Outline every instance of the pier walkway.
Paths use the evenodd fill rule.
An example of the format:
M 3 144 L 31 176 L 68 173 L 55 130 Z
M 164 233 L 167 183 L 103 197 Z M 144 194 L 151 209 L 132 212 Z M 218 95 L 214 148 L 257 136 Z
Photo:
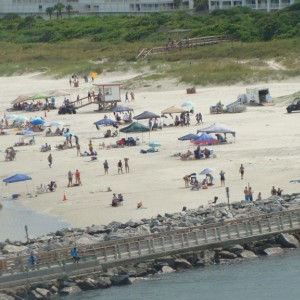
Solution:
M 165 256 L 193 251 L 212 249 L 216 247 L 234 245 L 240 243 L 262 240 L 271 235 L 287 232 L 292 232 L 300 230 L 300 209 L 281 212 L 266 214 L 254 217 L 237 220 L 229 220 L 222 223 L 217 223 L 201 226 L 141 236 L 137 236 L 120 240 L 109 241 L 87 246 L 78 247 L 80 255 L 82 258 L 78 264 L 74 264 L 70 256 L 70 248 L 58 249 L 54 251 L 44 251 L 36 254 L 39 263 L 33 267 L 28 267 L 28 255 L 0 259 L 0 289 L 35 283 L 36 282 L 47 282 L 52 279 L 60 278 L 65 275 L 69 276 L 82 275 L 100 271 L 109 267 L 135 262 L 140 262 Z

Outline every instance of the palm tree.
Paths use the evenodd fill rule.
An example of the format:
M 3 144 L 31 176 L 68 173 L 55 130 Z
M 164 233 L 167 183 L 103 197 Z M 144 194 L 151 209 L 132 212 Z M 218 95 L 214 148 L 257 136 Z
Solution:
M 68 15 L 70 19 L 71 12 L 73 9 L 72 5 L 69 4 L 69 6 L 68 4 L 65 8 L 68 14 Z
M 54 5 L 54 9 L 56 12 L 57 18 L 61 17 L 62 19 L 62 11 L 64 7 L 65 9 L 65 5 L 59 2 L 58 3 Z
M 47 7 L 45 11 L 47 15 L 49 15 L 50 20 L 51 20 L 53 12 L 54 12 L 54 7 Z

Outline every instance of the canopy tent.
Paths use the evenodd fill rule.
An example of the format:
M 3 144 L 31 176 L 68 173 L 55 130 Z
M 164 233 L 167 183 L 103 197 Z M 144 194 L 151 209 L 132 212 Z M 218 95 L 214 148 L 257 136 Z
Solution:
M 97 130 L 99 130 L 99 126 L 102 125 L 108 126 L 110 125 L 112 126 L 117 124 L 118 123 L 114 120 L 107 118 L 103 118 L 105 119 L 102 119 L 96 122 L 94 122 L 95 127 L 96 125 Z
M 166 109 L 161 112 L 162 116 L 164 114 L 170 114 L 179 113 L 186 112 L 187 110 L 181 107 L 172 106 Z
M 26 181 L 26 186 L 27 192 L 28 194 L 28 189 L 27 182 L 28 180 L 32 180 L 33 179 L 29 176 L 25 174 L 15 174 L 15 175 L 8 178 L 2 180 L 6 185 L 12 183 L 14 183 Z M 15 194 L 12 195 L 12 198 L 16 198 L 20 195 L 15 193 Z M 16 190 L 16 188 L 14 188 L 14 193 Z
M 177 139 L 181 141 L 192 140 L 196 139 L 200 136 L 196 134 L 188 134 L 179 138 Z
M 116 112 L 126 112 L 133 111 L 133 109 L 129 107 L 125 106 L 123 106 L 119 105 L 121 106 L 117 106 L 111 111 Z
M 3 182 L 8 183 L 13 183 L 23 181 L 32 180 L 32 178 L 25 174 L 17 174 L 15 175 L 5 179 L 3 179 Z
M 144 111 L 144 112 L 134 117 L 133 118 L 133 119 L 140 120 L 145 119 L 160 118 L 160 116 L 154 113 L 148 111 Z
M 236 132 L 230 129 L 224 125 L 222 124 L 214 124 L 206 128 L 204 128 L 199 130 L 200 132 L 213 133 L 229 133 L 233 135 L 235 137 Z
M 19 96 L 15 99 L 12 101 L 11 100 L 11 104 L 14 104 L 12 105 L 17 104 L 23 102 L 27 100 L 32 96 L 29 95 L 21 95 Z
M 49 98 L 51 97 L 51 95 L 47 93 L 48 94 L 44 93 L 39 93 L 37 94 L 36 94 L 28 98 L 27 100 L 37 100 Z
M 121 129 L 120 128 L 120 132 L 126 133 L 135 133 L 142 132 L 142 142 L 143 140 L 143 132 L 149 132 L 149 141 L 150 139 L 150 131 L 149 127 L 146 126 L 142 124 L 137 122 L 133 122 L 128 126 Z
M 137 122 L 134 122 L 128 126 L 121 129 L 120 128 L 120 132 L 126 133 L 143 132 L 150 132 L 150 131 L 149 127 L 146 126 Z
M 205 133 L 203 133 L 195 139 L 191 141 L 193 144 L 202 145 L 207 145 L 218 144 L 219 142 L 219 140 L 212 136 L 204 132 Z

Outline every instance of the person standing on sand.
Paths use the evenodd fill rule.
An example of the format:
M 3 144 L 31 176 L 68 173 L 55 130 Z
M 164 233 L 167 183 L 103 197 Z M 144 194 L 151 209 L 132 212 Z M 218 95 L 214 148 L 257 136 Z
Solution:
M 128 93 L 128 91 L 126 91 L 125 96 L 125 102 L 129 102 Z
M 239 173 L 241 174 L 241 178 L 242 180 L 244 176 L 244 172 L 245 170 L 243 164 L 242 163 L 239 169 Z
M 219 174 L 220 176 L 221 186 L 225 186 L 225 173 L 222 169 Z
M 77 152 L 77 156 L 81 156 L 80 145 L 78 142 L 76 145 Z
M 48 157 L 48 162 L 50 169 L 52 166 L 53 158 L 51 154 L 51 152 Z
M 91 140 L 90 140 L 88 145 L 89 149 L 91 155 L 93 155 L 93 145 Z
M 252 191 L 252 187 L 250 187 L 249 186 L 248 191 L 249 198 L 248 198 L 250 202 L 253 202 L 253 195 L 254 191 Z
M 75 184 L 79 185 L 77 186 L 82 185 L 80 174 L 80 171 L 79 173 L 78 168 L 75 173 Z
M 247 187 L 245 187 L 244 191 L 245 201 L 248 201 L 249 199 L 249 192 Z
M 68 185 L 67 186 L 69 187 L 73 185 L 73 174 L 70 170 L 68 173 Z
M 105 160 L 103 164 L 104 168 L 105 175 L 108 175 L 109 166 L 107 160 Z
M 189 188 L 189 184 L 191 176 L 192 175 L 185 175 L 183 178 L 185 185 L 186 188 Z
M 131 100 L 131 101 L 135 101 L 135 95 L 133 91 L 130 92 Z
M 123 175 L 123 167 L 122 162 L 120 159 L 117 165 L 118 169 L 118 174 L 120 174 L 120 171 Z
M 125 172 L 128 173 L 129 173 L 129 163 L 128 165 L 129 158 L 124 158 Z

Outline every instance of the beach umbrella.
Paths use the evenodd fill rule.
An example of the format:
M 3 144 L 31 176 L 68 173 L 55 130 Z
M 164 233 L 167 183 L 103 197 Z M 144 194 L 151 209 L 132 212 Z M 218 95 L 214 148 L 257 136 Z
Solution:
M 186 112 L 186 109 L 185 109 L 181 107 L 172 106 L 162 111 L 161 114 L 170 114 L 179 113 Z
M 14 114 L 10 114 L 6 116 L 6 119 L 9 120 L 14 120 L 18 117 Z
M 15 119 L 15 121 L 20 122 L 24 122 L 29 121 L 28 117 L 24 116 L 17 116 Z
M 51 97 L 51 95 L 43 93 L 39 93 L 37 94 L 36 94 L 28 98 L 27 100 L 36 100 L 45 99 Z
M 199 175 L 205 175 L 210 174 L 215 172 L 215 169 L 210 168 L 206 168 L 200 172 Z
M 133 109 L 129 107 L 125 106 L 120 106 L 122 105 L 118 106 L 115 107 L 115 109 L 114 107 L 112 111 L 115 112 L 126 112 L 133 111 Z
M 96 122 L 94 122 L 94 125 L 98 126 L 101 125 L 107 125 L 105 126 L 111 125 L 115 125 L 117 122 L 114 120 L 107 118 L 103 118 L 105 119 L 102 119 Z
M 192 102 L 188 101 L 181 103 L 181 107 L 193 107 L 196 105 Z
M 160 118 L 160 116 L 154 113 L 148 111 L 144 111 L 144 112 L 134 117 L 133 118 L 133 119 L 140 120 L 145 119 Z
M 205 133 L 203 133 L 195 139 L 191 141 L 193 144 L 200 145 L 205 145 L 218 144 L 219 142 L 219 140 L 212 136 L 204 132 Z
M 66 137 L 72 137 L 76 135 L 76 134 L 69 132 L 66 133 L 65 132 L 63 136 Z
M 148 145 L 153 148 L 161 146 L 162 145 L 157 142 L 153 141 L 151 143 L 150 141 Z
M 30 130 L 25 130 L 21 132 L 23 133 L 21 134 L 29 136 L 35 135 L 35 132 L 34 132 Z
M 33 125 L 41 125 L 45 123 L 45 121 L 44 120 L 39 118 L 36 118 L 32 120 L 29 122 Z
M 30 97 L 30 95 L 21 95 L 19 96 L 10 103 L 13 104 L 17 104 L 25 101 L 29 99 Z
M 192 140 L 197 139 L 199 136 L 196 134 L 190 134 L 183 136 L 179 138 L 177 139 L 181 141 Z
M 47 126 L 51 126 L 49 127 L 54 126 L 63 126 L 66 124 L 64 122 L 60 121 L 54 121 L 50 122 Z

